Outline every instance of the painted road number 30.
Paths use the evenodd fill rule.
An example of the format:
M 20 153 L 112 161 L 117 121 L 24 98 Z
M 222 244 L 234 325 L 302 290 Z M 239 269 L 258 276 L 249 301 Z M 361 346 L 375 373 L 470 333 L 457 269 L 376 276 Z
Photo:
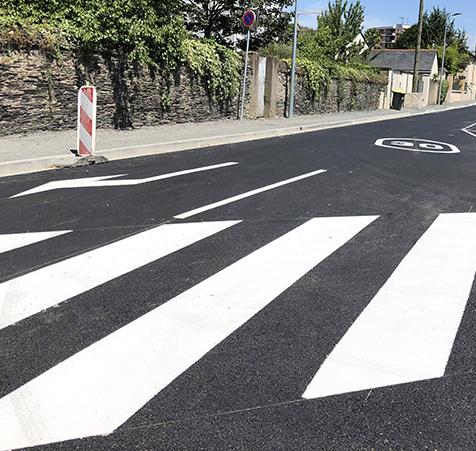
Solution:
M 449 154 L 460 153 L 460 149 L 452 144 L 428 140 L 409 138 L 386 138 L 382 139 L 378 139 L 375 143 L 376 146 L 401 150 L 411 151 L 415 152 L 432 153 Z

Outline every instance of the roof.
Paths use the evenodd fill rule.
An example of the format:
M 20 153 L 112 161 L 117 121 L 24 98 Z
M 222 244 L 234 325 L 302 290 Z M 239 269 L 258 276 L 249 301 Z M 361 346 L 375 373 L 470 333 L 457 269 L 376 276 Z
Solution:
M 369 63 L 374 66 L 381 69 L 390 69 L 405 72 L 413 72 L 414 64 L 415 50 L 413 49 L 404 50 L 388 49 L 381 50 L 371 50 L 369 57 Z M 419 71 L 422 73 L 431 73 L 437 53 L 437 50 L 422 50 L 420 55 L 420 67 Z

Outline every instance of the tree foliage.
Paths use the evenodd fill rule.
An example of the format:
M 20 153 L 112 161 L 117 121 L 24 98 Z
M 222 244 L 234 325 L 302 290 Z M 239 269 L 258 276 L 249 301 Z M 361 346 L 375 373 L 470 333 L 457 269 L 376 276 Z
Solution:
M 33 27 L 57 30 L 57 36 L 61 35 L 71 43 L 85 49 L 103 52 L 120 52 L 129 54 L 132 58 L 150 62 L 162 59 L 169 60 L 167 44 L 174 39 L 183 39 L 185 35 L 179 20 L 173 14 L 179 4 L 174 7 L 174 2 L 150 0 L 3 0 L 5 8 L 1 10 L 0 16 L 7 16 L 21 28 Z
M 438 8 L 434 8 L 431 12 L 425 12 L 423 19 L 422 44 L 422 48 L 431 48 L 443 45 L 445 25 L 447 14 L 446 9 Z M 463 49 L 467 49 L 467 37 L 465 32 L 456 28 L 454 18 L 448 18 L 447 39 L 448 44 L 457 43 Z M 415 48 L 418 34 L 418 26 L 414 25 L 400 35 L 395 45 L 396 48 Z
M 445 63 L 445 67 L 449 72 L 454 74 L 465 67 L 469 58 L 467 41 L 468 39 L 465 31 L 456 28 L 454 19 L 448 17 L 447 34 L 447 45 L 448 57 Z M 425 12 L 423 19 L 422 44 L 422 48 L 435 48 L 439 50 L 440 61 L 444 42 L 445 24 L 448 14 L 446 9 L 438 8 L 434 8 L 431 12 Z M 395 48 L 411 49 L 416 47 L 418 32 L 418 26 L 414 25 L 400 35 L 395 44 Z
M 380 48 L 382 43 L 382 39 L 380 31 L 378 28 L 370 28 L 368 29 L 367 29 L 364 35 L 365 40 L 367 45 L 369 49 Z
M 236 53 L 210 40 L 198 42 L 190 37 L 185 27 L 182 17 L 178 14 L 180 6 L 179 0 L 1 0 L 0 17 L 0 49 L 37 49 L 51 53 L 58 52 L 67 47 L 82 53 L 93 53 L 111 57 L 125 58 L 134 63 L 158 69 L 166 79 L 181 64 L 185 63 L 206 85 L 211 95 L 220 101 L 235 96 L 239 88 L 241 57 Z
M 298 46 L 299 64 L 306 72 L 308 86 L 315 95 L 333 79 L 341 80 L 348 79 L 361 81 L 380 80 L 378 71 L 366 64 L 362 55 L 365 45 L 357 40 L 364 21 L 364 10 L 359 0 L 354 3 L 343 0 L 334 0 L 329 2 L 328 9 L 319 16 L 317 30 L 303 29 L 299 36 Z
M 294 0 L 255 0 L 247 2 L 236 0 L 181 0 L 187 28 L 198 36 L 203 36 L 207 38 L 214 38 L 217 42 L 227 45 L 231 42 L 230 37 L 237 33 L 242 44 L 245 31 L 241 21 L 244 11 L 249 7 L 253 8 L 258 17 L 258 23 L 252 35 L 252 48 L 257 48 L 271 43 L 289 39 L 289 22 L 292 15 L 285 9 L 292 4 Z
M 354 3 L 350 3 L 346 0 L 336 0 L 329 2 L 327 10 L 318 17 L 318 26 L 316 36 L 316 45 L 324 56 L 337 61 L 347 62 L 353 59 L 359 55 L 363 49 L 363 44 L 354 42 L 362 28 L 363 23 L 365 19 L 363 6 L 359 0 Z

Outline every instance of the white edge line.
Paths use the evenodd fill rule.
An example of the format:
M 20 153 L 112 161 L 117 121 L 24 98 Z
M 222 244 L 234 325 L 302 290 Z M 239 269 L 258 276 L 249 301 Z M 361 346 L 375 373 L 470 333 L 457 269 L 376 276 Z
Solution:
M 375 145 L 381 147 L 389 148 L 413 152 L 427 153 L 440 154 L 454 154 L 461 153 L 460 149 L 456 146 L 452 144 L 437 141 L 433 141 L 428 139 L 414 138 L 384 138 L 376 140 Z M 388 141 L 390 140 L 394 140 L 428 142 L 436 144 L 442 144 L 448 146 L 453 150 L 450 152 L 441 151 L 421 150 L 400 147 L 383 144 L 384 141 Z

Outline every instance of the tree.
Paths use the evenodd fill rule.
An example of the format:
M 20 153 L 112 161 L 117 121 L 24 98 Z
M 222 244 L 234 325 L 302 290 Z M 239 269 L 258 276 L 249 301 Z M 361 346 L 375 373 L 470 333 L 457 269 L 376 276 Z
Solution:
M 466 67 L 470 60 L 470 54 L 467 52 L 462 52 L 457 42 L 454 42 L 447 46 L 446 50 L 445 63 L 445 67 L 450 74 L 456 74 Z M 438 54 L 440 61 L 442 58 L 443 50 L 443 46 L 438 46 Z
M 181 0 L 187 28 L 199 36 L 203 36 L 207 38 L 214 38 L 217 42 L 230 45 L 230 37 L 234 34 L 245 35 L 241 19 L 246 8 L 250 7 L 254 9 L 258 17 L 258 24 L 252 36 L 252 48 L 257 48 L 273 42 L 280 42 L 287 41 L 290 37 L 288 25 L 292 15 L 284 9 L 292 4 L 294 0 L 254 0 L 248 3 L 238 0 Z
M 185 29 L 177 15 L 179 5 L 178 0 L 2 0 L 6 7 L 0 10 L 0 18 L 8 16 L 10 25 L 14 27 L 54 30 L 58 35 L 62 35 L 83 50 L 94 49 L 94 51 L 109 53 L 120 53 L 143 62 L 159 62 L 164 66 L 176 60 L 180 40 L 185 38 Z
M 448 19 L 447 30 L 447 45 L 451 55 L 445 64 L 446 69 L 451 73 L 456 73 L 467 65 L 468 55 L 467 36 L 464 30 L 460 30 L 456 28 L 454 19 L 447 18 L 447 10 L 439 8 L 434 8 L 431 13 L 425 12 L 423 19 L 422 48 L 434 48 L 441 49 L 439 52 L 441 57 L 444 41 L 445 23 Z M 399 36 L 394 48 L 399 48 L 408 49 L 415 48 L 418 30 L 415 24 Z M 457 53 L 461 53 L 459 57 L 455 57 Z
M 447 13 L 446 9 L 434 8 L 430 13 L 426 12 L 423 19 L 422 48 L 433 48 L 443 45 L 444 37 L 445 24 Z M 450 46 L 455 41 L 462 50 L 467 50 L 467 37 L 465 32 L 456 28 L 454 19 L 448 19 L 447 38 L 447 42 Z M 400 35 L 395 44 L 395 48 L 415 48 L 417 37 L 417 25 L 414 25 Z
M 359 36 L 364 20 L 364 10 L 359 0 L 354 3 L 350 3 L 346 0 L 335 0 L 329 2 L 327 10 L 318 17 L 318 25 L 317 30 L 314 34 L 306 36 L 301 45 L 300 49 L 307 58 L 314 59 L 326 58 L 330 60 L 341 62 L 348 62 L 360 55 L 364 48 L 364 44 L 355 40 Z
M 368 28 L 364 34 L 364 36 L 367 46 L 371 49 L 376 48 L 380 48 L 382 44 L 382 38 L 379 29 L 375 28 Z

